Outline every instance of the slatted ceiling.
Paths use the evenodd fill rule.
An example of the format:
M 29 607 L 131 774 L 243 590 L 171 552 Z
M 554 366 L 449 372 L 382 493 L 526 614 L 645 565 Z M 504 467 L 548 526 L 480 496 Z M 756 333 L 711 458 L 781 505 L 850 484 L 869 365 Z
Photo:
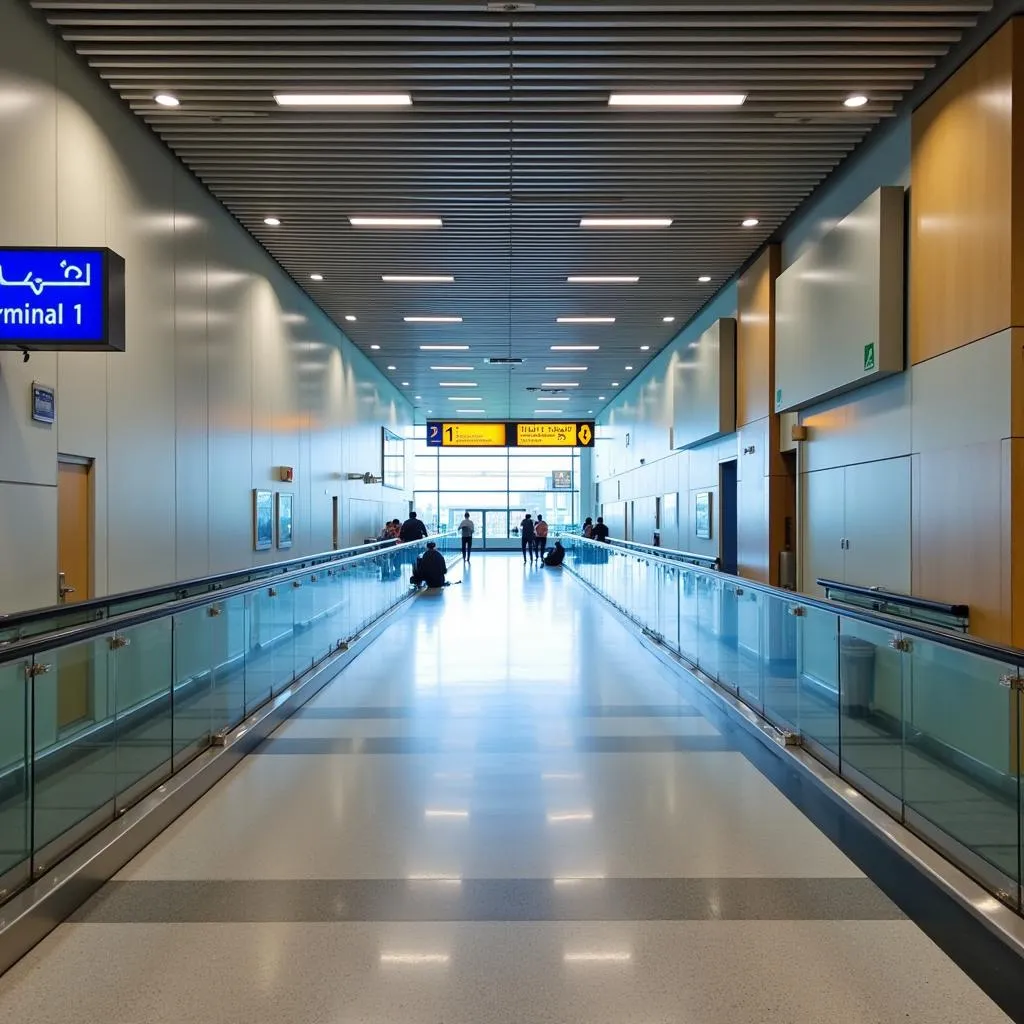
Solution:
M 342 2 L 338 0 L 29 0 L 199 177 L 378 365 L 436 415 L 476 405 L 492 417 L 529 416 L 541 406 L 527 389 L 553 379 L 580 380 L 569 403 L 550 403 L 553 414 L 584 415 L 636 374 L 795 208 L 993 4 L 985 2 L 711 0 L 665 3 L 539 0 L 532 11 L 491 13 L 484 2 Z M 415 105 L 409 109 L 356 111 L 279 109 L 274 91 L 411 91 Z M 608 108 L 612 91 L 744 91 L 749 99 L 741 109 L 684 111 Z M 354 230 L 347 219 L 357 213 L 443 216 L 443 230 L 395 231 Z M 578 220 L 590 216 L 673 216 L 668 231 L 584 231 Z M 454 273 L 456 283 L 431 285 L 383 283 L 382 273 Z M 639 274 L 636 285 L 569 285 L 569 274 Z M 458 405 L 439 380 L 473 379 L 481 386 L 463 393 L 485 401 Z M 615 325 L 557 325 L 559 315 L 615 315 Z M 462 324 L 406 324 L 403 315 L 463 315 Z M 527 361 L 515 370 L 486 367 L 484 357 L 511 353 Z M 551 344 L 599 344 L 600 352 L 550 352 Z M 470 344 L 470 352 L 420 352 L 429 343 Z M 431 372 L 430 364 L 474 364 L 473 374 Z M 846 110 L 841 101 L 855 90 L 871 97 L 865 108 Z M 165 110 L 152 100 L 162 90 L 178 95 L 182 107 Z M 551 374 L 546 365 L 587 365 L 586 374 Z M 739 227 L 748 215 L 761 219 L 755 230 Z M 278 229 L 262 224 L 268 214 L 282 219 Z

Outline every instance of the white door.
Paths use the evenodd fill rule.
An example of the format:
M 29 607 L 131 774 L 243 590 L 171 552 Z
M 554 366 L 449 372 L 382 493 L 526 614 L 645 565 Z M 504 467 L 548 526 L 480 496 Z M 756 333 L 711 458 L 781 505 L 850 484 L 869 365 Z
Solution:
M 866 587 L 878 586 L 891 591 L 910 593 L 911 586 L 911 458 L 903 457 L 847 467 L 845 486 L 845 535 L 847 539 L 845 582 Z
M 807 473 L 801 476 L 801 504 L 800 527 L 802 538 L 802 579 L 800 588 L 803 592 L 818 596 L 825 596 L 815 581 L 820 578 L 843 581 L 845 577 L 845 552 L 842 545 L 845 535 L 845 468 L 840 468 Z

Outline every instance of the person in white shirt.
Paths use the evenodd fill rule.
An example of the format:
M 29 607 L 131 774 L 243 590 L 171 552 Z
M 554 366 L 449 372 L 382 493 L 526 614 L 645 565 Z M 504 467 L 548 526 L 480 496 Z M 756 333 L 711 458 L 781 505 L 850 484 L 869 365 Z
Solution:
M 472 546 L 475 529 L 475 522 L 470 518 L 470 513 L 466 510 L 464 518 L 459 524 L 458 528 L 461 535 L 462 551 L 462 556 L 465 563 L 470 563 Z

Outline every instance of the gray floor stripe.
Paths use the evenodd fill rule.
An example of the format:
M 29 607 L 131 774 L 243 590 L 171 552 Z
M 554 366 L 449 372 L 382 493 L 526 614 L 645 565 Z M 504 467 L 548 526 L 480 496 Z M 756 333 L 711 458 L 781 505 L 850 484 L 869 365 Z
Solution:
M 290 880 L 182 881 L 133 881 L 111 882 L 73 917 L 77 923 L 223 923 L 387 921 L 591 921 L 832 920 L 902 920 L 901 911 L 867 878 L 725 878 L 645 879 Z
M 457 744 L 434 737 L 297 737 L 283 736 L 270 738 L 255 751 L 256 755 L 403 754 L 447 754 L 464 752 Z M 735 748 L 725 736 L 670 736 L 581 736 L 574 739 L 573 749 L 582 753 L 641 753 L 730 751 Z M 466 753 L 527 754 L 553 749 L 529 737 L 508 736 L 481 739 L 465 749 Z

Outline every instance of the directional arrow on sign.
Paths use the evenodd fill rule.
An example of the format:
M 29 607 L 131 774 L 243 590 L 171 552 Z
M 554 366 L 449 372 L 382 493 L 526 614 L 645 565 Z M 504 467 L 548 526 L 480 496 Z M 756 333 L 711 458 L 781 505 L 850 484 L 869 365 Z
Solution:
M 578 431 L 578 438 L 580 445 L 587 446 L 591 439 L 592 433 L 588 424 L 580 424 Z

